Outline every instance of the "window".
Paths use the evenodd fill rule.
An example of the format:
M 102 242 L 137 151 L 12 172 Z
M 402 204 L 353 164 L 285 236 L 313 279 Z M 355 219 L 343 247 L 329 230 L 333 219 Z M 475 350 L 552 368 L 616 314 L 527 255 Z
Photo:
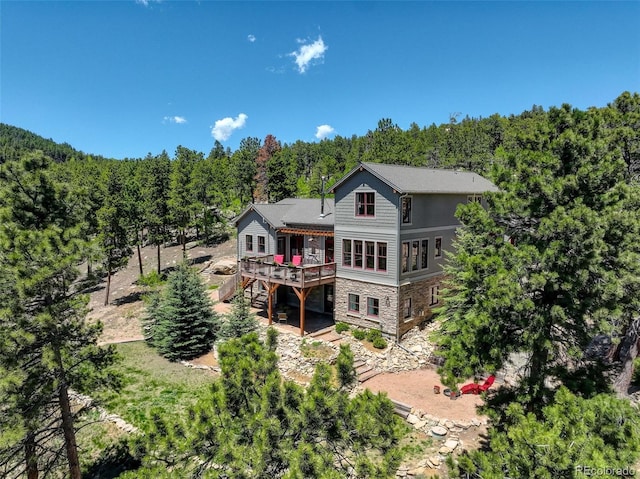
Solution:
M 419 245 L 421 243 L 417 240 L 412 242 L 411 259 L 411 268 L 413 271 L 418 270 Z
M 478 202 L 479 204 L 482 200 L 482 195 L 469 195 L 467 200 L 469 204 L 470 203 L 473 202 Z
M 252 252 L 253 250 L 253 236 L 251 235 L 246 235 L 245 239 L 246 245 L 246 251 L 248 252 Z
M 345 239 L 343 239 L 343 266 L 346 266 L 351 267 L 352 265 L 352 244 L 351 240 Z
M 424 269 L 428 268 L 428 241 L 429 240 L 425 239 L 421 241 L 421 268 Z
M 368 297 L 367 300 L 367 315 L 370 316 L 378 316 L 379 314 L 379 299 L 377 298 Z
M 356 192 L 356 216 L 375 216 L 375 192 Z
M 265 253 L 266 248 L 265 247 L 266 244 L 264 236 L 258 236 L 258 253 Z
M 439 300 L 439 285 L 435 285 L 430 287 L 430 305 L 434 305 L 438 304 Z
M 365 241 L 365 268 L 370 269 L 375 269 L 375 243 L 371 241 Z
M 404 317 L 406 319 L 411 318 L 412 314 L 412 302 L 411 298 L 405 298 L 404 301 L 403 305 Z
M 358 268 L 362 268 L 363 264 L 363 242 L 359 240 L 355 240 L 353 241 L 354 245 L 354 267 Z
M 409 257 L 409 242 L 403 242 L 402 245 L 402 271 L 403 273 L 408 271 Z
M 412 201 L 412 197 L 403 197 L 401 206 L 402 216 L 402 224 L 409 224 L 412 222 L 411 217 Z
M 436 237 L 435 240 L 435 258 L 439 258 L 442 257 L 442 237 Z
M 378 250 L 378 262 L 377 269 L 380 271 L 387 271 L 387 242 L 381 242 L 377 244 Z
M 352 312 L 359 312 L 360 310 L 359 299 L 359 295 L 350 293 L 348 296 L 348 310 Z

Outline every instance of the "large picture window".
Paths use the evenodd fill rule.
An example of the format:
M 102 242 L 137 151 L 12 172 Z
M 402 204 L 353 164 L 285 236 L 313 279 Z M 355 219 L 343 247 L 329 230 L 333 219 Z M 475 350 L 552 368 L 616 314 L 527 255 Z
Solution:
M 375 216 L 375 192 L 356 192 L 356 216 Z

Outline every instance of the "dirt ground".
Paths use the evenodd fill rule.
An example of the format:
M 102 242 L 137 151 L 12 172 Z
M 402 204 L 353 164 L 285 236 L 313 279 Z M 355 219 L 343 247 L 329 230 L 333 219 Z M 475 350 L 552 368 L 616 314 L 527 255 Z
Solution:
M 90 318 L 102 321 L 104 328 L 101 343 L 113 343 L 137 340 L 143 339 L 139 319 L 143 313 L 144 308 L 142 297 L 147 288 L 134 284 L 139 277 L 138 255 L 134 254 L 126 268 L 119 271 L 111 278 L 110 304 L 104 307 L 106 277 L 90 291 Z M 201 246 L 194 243 L 187 244 L 187 256 L 199 268 L 204 269 L 210 262 L 214 263 L 222 259 L 236 259 L 236 241 L 233 239 L 219 245 L 208 247 Z M 182 259 L 182 249 L 180 245 L 173 245 L 161 248 L 161 262 L 163 271 L 176 266 Z M 141 252 L 144 274 L 148 273 L 157 267 L 156 246 L 148 246 L 143 248 Z M 221 284 L 229 276 L 207 274 L 202 276 L 207 285 Z
M 446 388 L 441 383 L 438 374 L 430 369 L 420 369 L 416 370 L 396 373 L 386 373 L 378 375 L 364 382 L 363 386 L 374 392 L 385 391 L 391 399 L 402 402 L 431 415 L 441 418 L 445 418 L 455 421 L 469 422 L 473 418 L 480 418 L 479 414 L 475 409 L 483 403 L 481 397 L 476 395 L 463 395 L 454 400 L 452 400 L 441 392 Z M 440 386 L 440 394 L 434 394 L 434 385 Z

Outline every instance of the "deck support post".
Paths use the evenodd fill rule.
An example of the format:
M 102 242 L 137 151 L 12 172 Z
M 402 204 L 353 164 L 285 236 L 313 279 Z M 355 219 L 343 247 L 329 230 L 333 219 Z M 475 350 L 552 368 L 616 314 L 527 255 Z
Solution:
M 280 285 L 276 283 L 270 283 L 265 281 L 261 281 L 264 288 L 268 293 L 268 325 L 272 325 L 273 311 L 273 295 Z
M 314 287 L 310 287 L 306 289 L 299 289 L 295 287 L 291 287 L 297 296 L 300 302 L 300 319 L 299 317 L 300 325 L 300 336 L 304 336 L 305 307 L 305 301 L 311 291 Z

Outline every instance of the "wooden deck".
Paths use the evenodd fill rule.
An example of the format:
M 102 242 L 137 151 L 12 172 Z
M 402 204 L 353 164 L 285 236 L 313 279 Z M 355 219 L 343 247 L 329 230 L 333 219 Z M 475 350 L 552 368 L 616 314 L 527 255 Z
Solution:
M 243 279 L 252 279 L 269 283 L 296 287 L 297 288 L 304 289 L 325 284 L 330 284 L 335 281 L 336 267 L 336 262 L 332 263 L 303 265 L 298 267 L 283 265 L 279 265 L 273 262 L 272 256 L 259 257 L 245 258 L 240 261 L 240 273 Z

